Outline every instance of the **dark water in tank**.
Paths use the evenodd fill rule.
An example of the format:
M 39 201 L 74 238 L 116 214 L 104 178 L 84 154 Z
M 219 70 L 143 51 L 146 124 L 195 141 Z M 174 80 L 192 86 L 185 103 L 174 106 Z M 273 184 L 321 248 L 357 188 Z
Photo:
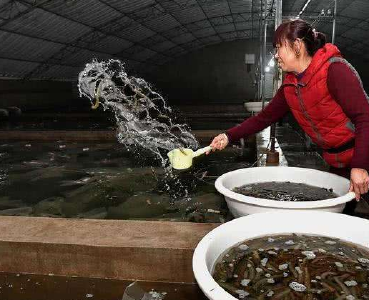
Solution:
M 5 300 L 121 300 L 125 292 L 128 285 L 132 284 L 132 281 L 111 279 L 92 278 L 88 278 L 72 276 L 56 276 L 52 274 L 46 275 L 23 274 L 5 273 L 0 271 L 0 299 Z M 158 296 L 162 295 L 162 299 L 174 300 L 207 300 L 196 284 L 189 284 L 139 281 L 137 284 L 139 288 L 149 295 Z
M 164 187 L 165 173 L 159 162 L 143 152 L 139 155 L 135 152 L 129 151 L 119 144 L 101 143 L 90 144 L 68 143 L 60 141 L 47 143 L 21 142 L 0 143 L 0 215 L 13 215 L 113 219 L 138 219 L 207 222 L 223 222 L 228 216 L 228 211 L 222 195 L 218 194 L 214 187 L 214 182 L 217 177 L 225 172 L 250 166 L 247 157 L 241 157 L 237 149 L 232 149 L 197 158 L 192 169 L 176 173 L 182 184 L 189 191 L 187 196 L 174 198 Z
M 86 218 L 182 220 L 201 222 L 223 222 L 228 214 L 223 197 L 214 190 L 214 180 L 219 175 L 232 170 L 250 166 L 238 154 L 232 153 L 232 149 L 206 157 L 196 158 L 194 168 L 180 172 L 172 169 L 167 154 L 171 150 L 178 148 L 198 149 L 200 145 L 188 125 L 173 118 L 173 110 L 167 104 L 165 99 L 145 80 L 127 74 L 124 63 L 117 60 L 111 60 L 100 62 L 94 60 L 86 65 L 84 70 L 79 74 L 78 84 L 80 95 L 88 99 L 93 109 L 100 107 L 114 118 L 118 144 L 66 144 L 62 142 L 46 144 L 16 143 L 0 145 L 0 215 L 25 215 Z M 49 128 L 50 124 L 45 121 L 38 125 Z

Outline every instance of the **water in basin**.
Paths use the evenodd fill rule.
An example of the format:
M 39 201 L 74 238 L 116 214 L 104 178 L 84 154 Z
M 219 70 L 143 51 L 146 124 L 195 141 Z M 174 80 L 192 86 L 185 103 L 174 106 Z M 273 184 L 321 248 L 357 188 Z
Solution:
M 215 266 L 213 276 L 220 286 L 237 298 L 244 299 L 321 299 L 327 300 L 334 299 L 369 299 L 369 249 L 340 240 L 322 236 L 286 234 L 266 236 L 245 241 L 233 247 L 222 254 Z
M 271 182 L 264 182 L 260 183 L 248 184 L 238 187 L 234 188 L 233 191 L 247 196 L 266 199 L 282 201 L 316 201 L 334 198 L 338 197 L 338 195 L 334 193 L 332 189 L 323 188 L 310 185 L 302 183 L 287 182 L 279 182 L 273 181 Z

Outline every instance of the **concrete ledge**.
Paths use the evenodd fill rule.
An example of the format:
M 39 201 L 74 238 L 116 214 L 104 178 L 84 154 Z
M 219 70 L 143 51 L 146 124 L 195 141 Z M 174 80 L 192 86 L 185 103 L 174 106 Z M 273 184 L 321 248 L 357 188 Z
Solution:
M 102 220 L 85 220 L 26 217 L 0 217 L 0 268 L 2 272 L 14 273 L 51 274 L 66 276 L 71 276 L 150 281 L 195 283 L 192 271 L 192 257 L 194 249 L 203 236 L 220 224 L 206 224 L 142 221 Z

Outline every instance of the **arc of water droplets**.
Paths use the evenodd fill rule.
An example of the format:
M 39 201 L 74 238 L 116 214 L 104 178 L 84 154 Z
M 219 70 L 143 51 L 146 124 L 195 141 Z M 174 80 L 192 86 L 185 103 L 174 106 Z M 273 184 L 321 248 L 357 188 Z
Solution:
M 165 171 L 165 188 L 171 193 L 173 198 L 182 197 L 187 197 L 188 193 L 187 188 L 184 188 L 178 176 L 174 175 L 170 166 L 166 155 L 162 155 L 160 148 L 169 151 L 176 148 L 189 148 L 196 149 L 199 145 L 196 139 L 189 131 L 189 127 L 185 124 L 174 124 L 171 119 L 172 110 L 166 103 L 162 96 L 151 87 L 144 79 L 131 76 L 127 74 L 123 63 L 118 60 L 111 60 L 99 62 L 94 60 L 86 65 L 84 69 L 79 75 L 78 87 L 81 96 L 87 97 L 95 109 L 100 102 L 105 110 L 113 110 L 118 128 L 118 141 L 129 149 L 133 147 L 148 149 L 154 156 L 160 160 L 161 164 Z
M 160 158 L 163 166 L 167 165 L 167 158 L 162 156 L 159 149 L 171 150 L 175 148 L 185 147 L 196 148 L 199 146 L 197 140 L 189 131 L 187 124 L 174 124 L 170 117 L 172 111 L 160 94 L 154 91 L 150 85 L 144 79 L 131 76 L 130 78 L 125 70 L 124 64 L 118 60 L 110 60 L 106 62 L 91 61 L 93 62 L 86 64 L 85 68 L 79 75 L 79 80 L 78 87 L 81 96 L 86 96 L 93 103 L 98 100 L 102 105 L 104 110 L 109 109 L 113 111 L 118 125 L 118 138 L 119 142 L 127 146 L 134 145 L 144 148 L 152 152 L 156 157 Z

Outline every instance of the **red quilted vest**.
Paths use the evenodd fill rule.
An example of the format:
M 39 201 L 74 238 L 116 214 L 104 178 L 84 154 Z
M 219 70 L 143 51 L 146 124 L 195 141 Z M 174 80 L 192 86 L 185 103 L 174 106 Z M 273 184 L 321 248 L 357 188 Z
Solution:
M 349 118 L 346 116 L 341 107 L 331 96 L 328 89 L 327 82 L 328 69 L 330 64 L 330 59 L 342 56 L 336 46 L 328 43 L 316 52 L 309 66 L 306 70 L 300 82 L 293 73 L 288 73 L 285 78 L 283 85 L 285 97 L 290 108 L 297 121 L 306 133 L 310 136 L 314 143 L 326 150 L 344 145 L 355 137 L 354 128 Z M 353 154 L 353 148 L 341 152 L 332 154 L 324 150 L 323 157 L 331 166 L 341 168 L 348 167 L 351 161 Z

